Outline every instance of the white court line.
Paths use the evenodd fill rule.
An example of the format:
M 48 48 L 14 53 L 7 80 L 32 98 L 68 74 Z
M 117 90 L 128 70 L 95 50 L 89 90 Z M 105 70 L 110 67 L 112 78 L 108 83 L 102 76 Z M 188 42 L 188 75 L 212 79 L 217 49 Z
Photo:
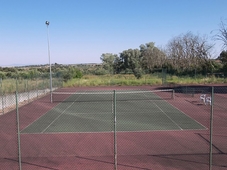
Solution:
M 157 104 L 153 102 L 156 106 L 157 107 L 162 111 L 163 114 L 164 112 L 164 116 L 165 115 L 179 128 L 181 129 L 179 130 L 183 130 L 183 128 L 182 128 L 171 118 L 160 108 Z
M 182 131 L 180 132 L 185 131 L 187 132 L 192 131 L 206 131 L 209 129 L 181 129 L 183 130 L 179 129 L 162 129 L 158 130 L 140 130 L 126 131 L 120 130 L 122 131 L 115 131 L 118 133 L 144 133 L 161 132 L 175 132 Z M 33 135 L 48 134 L 46 135 L 51 134 L 79 134 L 99 134 L 114 133 L 114 131 L 107 131 L 93 132 L 89 131 L 85 132 L 78 132 L 74 131 L 76 132 L 52 132 L 36 133 L 20 133 L 24 135 L 28 135 L 35 134 Z
M 65 109 L 64 109 L 62 113 L 53 120 L 41 133 L 45 133 L 46 134 L 45 130 L 46 131 L 58 118 L 59 120 L 59 117 L 65 113 L 67 109 L 71 107 L 77 100 L 78 99 L 83 95 L 81 94 L 76 100 Z M 163 112 L 166 117 L 167 115 L 167 119 L 168 118 L 181 130 L 186 130 L 184 129 L 183 129 L 172 119 L 154 102 L 155 101 L 149 100 L 150 101 L 159 109 L 162 114 Z M 84 114 L 88 114 L 92 115 L 94 114 L 86 113 L 77 113 L 74 115 Z M 108 113 L 93 113 L 96 114 L 110 114 Z M 159 130 L 162 131 L 168 131 L 166 130 Z M 149 99 L 146 95 L 145 93 L 144 95 Z M 170 104 L 171 106 L 175 108 L 174 106 Z M 181 111 L 184 115 L 186 113 L 184 113 Z M 180 110 L 176 108 L 176 109 L 180 111 Z M 195 120 L 191 118 L 191 119 L 195 121 Z M 130 131 L 128 132 L 132 132 L 134 131 Z M 136 131 L 134 132 L 138 132 L 140 131 Z M 122 132 L 121 131 L 118 131 L 118 132 Z M 188 114 L 187 117 L 189 117 Z M 86 94 L 85 91 L 84 93 Z M 165 99 L 164 101 L 166 102 Z M 169 104 L 168 101 L 167 103 Z M 126 131 L 122 131 L 123 132 L 124 132 Z M 68 132 L 63 132 L 66 133 Z M 84 133 L 86 132 L 81 132 Z M 72 114 L 74 114 L 73 112 Z M 152 131 L 154 131 L 153 129 Z M 74 131 L 73 133 L 75 133 Z M 149 130 L 148 131 L 149 133 Z
M 43 117 L 47 115 L 48 113 L 56 108 L 58 107 L 56 106 L 58 106 L 63 103 L 59 103 L 55 106 L 54 106 L 49 110 L 39 117 L 34 121 L 29 124 L 20 131 L 22 134 L 23 132 L 21 131 L 23 131 L 27 128 L 31 126 L 32 126 L 32 124 L 38 121 Z
M 187 114 L 182 111 L 181 110 L 170 103 L 167 103 L 182 113 L 187 117 L 198 123 L 200 125 L 206 129 L 208 129 L 208 128 L 193 118 Z
M 82 114 L 86 115 L 90 115 L 105 114 L 112 114 L 112 112 L 108 111 L 110 112 L 94 112 L 90 113 L 86 112 L 68 112 L 65 114 L 76 115 L 82 115 L 80 114 L 84 115 Z M 144 114 L 151 114 L 151 112 L 141 112 L 138 114 L 137 112 L 127 111 L 129 112 L 125 111 L 120 111 L 122 112 L 117 112 L 118 115 L 127 114 L 133 115 L 133 114 L 135 115 L 136 114 L 140 116 Z M 154 112 L 156 113 L 162 113 L 162 111 L 160 110 L 156 111 Z M 154 113 L 153 111 L 152 113 Z
M 64 114 L 67 109 L 71 107 L 74 103 L 73 101 L 73 103 L 69 105 L 66 109 L 62 110 L 64 111 L 52 121 L 41 133 L 44 133 L 56 120 L 63 114 Z
M 76 100 L 70 104 L 67 108 L 63 110 L 63 112 L 52 121 L 41 133 L 43 133 L 56 121 L 59 117 L 65 113 L 65 111 L 73 105 L 80 96 L 81 96 L 83 95 L 81 94 L 82 95 L 78 96 L 78 98 L 76 98 Z
M 153 103 L 166 117 L 170 120 L 181 130 L 183 130 L 183 128 L 182 128 L 170 117 L 166 114 L 167 113 L 163 111 L 154 101 L 150 100 L 152 104 Z M 146 95 L 145 93 L 144 95 L 149 99 Z M 165 102 L 167 101 L 163 99 Z M 158 96 L 158 95 L 157 94 L 157 96 Z M 160 98 L 161 100 L 161 97 Z
M 168 104 L 172 106 L 174 108 L 179 111 L 187 117 L 194 121 L 203 127 L 205 128 L 203 129 L 209 129 L 203 125 L 199 122 L 188 115 L 176 107 L 170 103 L 163 99 L 163 101 L 164 101 Z M 151 100 L 150 100 L 153 104 L 155 102 Z M 178 127 L 179 125 L 175 122 Z M 186 130 L 184 129 L 180 128 L 183 130 Z M 164 111 L 163 113 L 165 114 Z M 168 116 L 167 115 L 167 117 L 168 117 Z
M 79 115 L 83 114 L 87 115 L 91 115 L 104 114 L 113 114 L 110 112 L 97 112 L 93 113 L 95 112 L 90 113 L 86 112 L 68 112 L 65 114 L 75 115 Z

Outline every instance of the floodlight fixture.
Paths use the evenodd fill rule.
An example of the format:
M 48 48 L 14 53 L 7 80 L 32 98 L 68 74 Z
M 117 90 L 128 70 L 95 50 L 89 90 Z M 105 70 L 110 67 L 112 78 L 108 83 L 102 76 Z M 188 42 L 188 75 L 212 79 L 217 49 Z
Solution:
M 50 23 L 51 22 L 47 21 L 44 23 L 48 26 Z

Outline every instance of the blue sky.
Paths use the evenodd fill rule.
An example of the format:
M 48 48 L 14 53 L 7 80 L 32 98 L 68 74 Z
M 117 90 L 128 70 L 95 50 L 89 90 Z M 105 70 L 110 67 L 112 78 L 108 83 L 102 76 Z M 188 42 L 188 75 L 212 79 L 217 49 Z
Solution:
M 226 10 L 227 0 L 0 0 L 0 20 L 1 24 L 0 29 L 0 66 L 49 64 L 48 52 L 46 19 L 50 22 L 49 28 L 50 49 L 51 63 L 67 64 L 88 63 L 101 63 L 100 56 L 104 53 L 120 54 L 123 50 L 138 48 L 142 44 L 150 42 L 155 42 L 156 46 L 160 46 L 164 47 L 173 37 L 186 33 L 190 31 L 194 34 L 208 37 L 209 40 L 212 35 L 211 31 L 218 29 L 222 19 L 227 19 Z M 220 43 L 210 40 L 211 43 L 216 43 L 214 50 L 214 57 L 217 57 L 221 50 Z

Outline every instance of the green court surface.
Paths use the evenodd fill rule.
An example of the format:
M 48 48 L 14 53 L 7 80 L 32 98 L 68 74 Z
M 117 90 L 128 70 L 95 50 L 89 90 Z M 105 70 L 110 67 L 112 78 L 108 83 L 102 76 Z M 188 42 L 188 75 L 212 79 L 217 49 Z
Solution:
M 114 121 L 116 117 L 116 130 L 119 132 L 156 131 L 159 130 L 190 130 L 205 129 L 205 127 L 194 120 L 170 104 L 165 100 L 128 100 L 116 101 L 116 108 L 114 105 L 113 101 L 109 100 L 85 101 L 77 101 L 78 97 L 73 100 L 75 101 L 65 102 L 61 102 L 56 106 L 42 116 L 31 124 L 21 131 L 21 133 L 80 133 L 99 132 L 101 133 L 106 132 L 110 132 L 114 131 Z M 116 109 L 114 112 L 114 108 Z

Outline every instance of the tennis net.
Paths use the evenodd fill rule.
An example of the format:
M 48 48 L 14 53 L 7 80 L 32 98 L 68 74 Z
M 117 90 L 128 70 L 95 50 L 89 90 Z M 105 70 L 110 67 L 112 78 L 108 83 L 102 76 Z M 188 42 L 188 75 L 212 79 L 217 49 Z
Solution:
M 166 89 L 164 90 L 157 90 L 149 91 L 139 90 L 131 91 L 133 90 L 127 91 L 114 91 L 116 90 L 110 91 L 86 91 L 66 92 L 53 92 L 52 95 L 53 102 L 98 102 L 113 101 L 114 99 L 114 94 L 116 97 L 116 101 L 120 101 L 149 100 L 169 100 L 174 98 L 174 90 L 172 89 Z

